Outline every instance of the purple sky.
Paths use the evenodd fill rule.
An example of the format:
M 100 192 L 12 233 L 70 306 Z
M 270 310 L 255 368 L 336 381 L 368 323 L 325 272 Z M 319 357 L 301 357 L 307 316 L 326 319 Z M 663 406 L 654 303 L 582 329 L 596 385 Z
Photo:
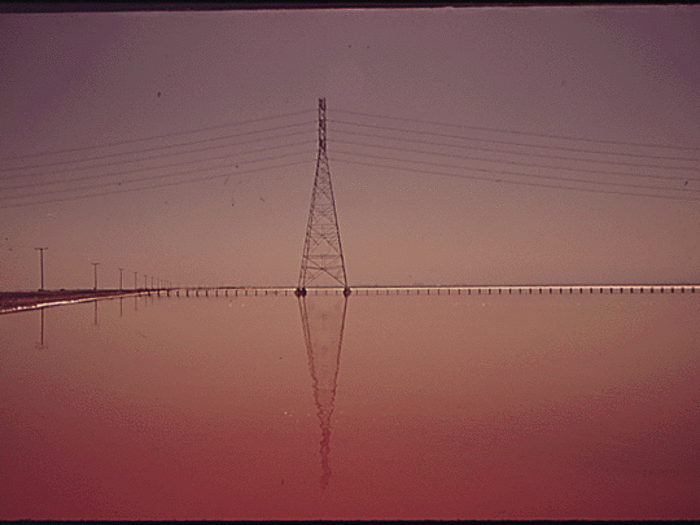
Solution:
M 700 202 L 547 188 L 541 184 L 700 199 L 700 7 L 648 6 L 642 7 L 511 8 L 34 14 L 0 14 L 0 290 L 34 289 L 39 287 L 39 257 L 34 247 L 45 246 L 46 288 L 92 287 L 94 262 L 99 262 L 100 286 L 116 287 L 122 266 L 125 284 L 133 285 L 133 271 L 185 284 L 296 285 L 316 158 L 316 110 L 318 97 L 327 97 L 330 164 L 350 284 L 456 284 L 700 282 Z M 262 130 L 255 138 L 301 131 L 297 136 L 213 149 L 216 137 Z M 73 200 L 59 200 L 86 193 L 112 192 L 200 177 L 210 180 Z M 303 114 L 229 128 L 224 126 L 299 112 Z M 383 151 L 366 145 L 389 145 L 378 133 L 402 138 Z M 164 147 L 199 141 L 200 152 Z M 561 181 L 561 177 L 597 181 L 604 185 Z M 430 121 L 439 126 L 363 115 Z M 156 160 L 132 162 L 147 150 Z M 273 132 L 265 130 L 295 123 L 303 126 Z M 637 147 L 629 143 L 664 145 L 668 148 Z M 501 171 L 527 173 L 534 178 L 517 177 Z M 661 192 L 633 186 L 675 188 Z M 444 135 L 480 138 L 465 142 Z M 421 135 L 386 128 L 428 132 Z M 389 164 L 415 171 L 382 168 Z M 421 145 L 408 139 L 440 144 Z

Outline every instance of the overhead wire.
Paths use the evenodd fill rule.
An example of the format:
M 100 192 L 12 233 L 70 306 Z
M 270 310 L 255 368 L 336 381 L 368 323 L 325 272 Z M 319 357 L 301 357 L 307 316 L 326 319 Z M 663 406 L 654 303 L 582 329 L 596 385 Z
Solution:
M 7 157 L 1 160 L 9 161 L 57 154 L 70 153 L 94 149 L 118 146 L 178 136 L 222 129 L 242 126 L 265 121 L 297 116 L 310 113 L 313 110 L 305 110 L 296 112 L 248 120 L 235 123 L 225 124 L 190 130 L 176 132 L 120 141 L 73 148 L 69 148 L 61 150 L 55 150 L 11 157 Z
M 581 172 L 642 178 L 653 178 L 665 180 L 690 181 L 700 181 L 700 178 L 690 177 L 679 177 L 671 176 L 667 177 L 655 175 L 634 174 L 618 172 L 588 169 L 584 168 L 575 168 L 564 166 L 551 166 L 540 164 L 527 163 L 508 160 L 496 159 L 441 153 L 419 150 L 393 147 L 374 144 L 359 143 L 339 140 L 332 140 L 331 143 L 374 148 L 404 152 L 426 154 L 434 156 L 448 157 L 463 160 L 497 163 L 536 168 L 551 169 L 557 169 L 567 171 Z
M 154 170 L 164 169 L 205 162 L 228 159 L 234 157 L 244 157 L 248 155 L 264 152 L 267 153 L 281 149 L 300 146 L 309 144 L 309 141 L 305 141 L 277 147 L 278 148 L 265 148 L 251 151 L 201 159 L 145 167 L 126 170 L 114 171 L 108 173 L 98 174 L 59 180 L 19 185 L 0 188 L 1 191 L 31 188 L 39 186 L 47 186 L 63 184 L 88 180 L 93 180 L 108 177 L 118 176 Z M 266 157 L 257 161 L 259 162 L 269 159 Z M 307 152 L 298 152 L 302 154 Z M 253 162 L 249 160 L 247 163 Z
M 697 171 L 698 167 L 675 166 L 648 164 L 641 164 L 627 163 L 610 160 L 577 158 L 518 151 L 512 151 L 469 145 L 452 144 L 411 139 L 401 138 L 396 138 L 384 135 L 379 135 L 368 133 L 356 133 L 338 130 L 334 133 L 346 134 L 363 137 L 379 138 L 394 141 L 400 141 L 427 145 L 470 150 L 476 150 L 520 156 L 538 157 L 556 160 L 564 160 L 577 162 L 598 163 L 617 165 L 631 167 L 658 168 L 676 170 L 680 170 Z M 377 144 L 368 144 L 352 143 L 336 139 L 329 139 L 328 142 L 344 143 L 362 146 L 395 149 L 401 149 L 387 146 L 381 146 Z M 599 173 L 605 173 L 621 175 L 655 178 L 652 176 L 615 172 L 601 172 L 598 170 L 589 170 Z M 417 152 L 440 155 L 441 154 L 428 151 L 421 151 L 412 149 L 403 151 Z M 677 177 L 678 180 L 688 180 L 687 177 Z M 474 160 L 486 160 L 477 158 Z M 700 180 L 700 178 L 694 180 Z
M 185 174 L 192 173 L 192 171 L 182 172 L 170 173 L 146 177 L 94 184 L 88 187 L 69 188 L 56 190 L 52 190 L 26 194 L 18 196 L 10 196 L 0 197 L 0 201 L 15 200 L 41 196 L 79 191 L 83 191 L 112 186 L 119 186 L 173 177 Z M 222 166 L 215 166 L 198 170 L 199 172 L 203 172 L 224 169 L 237 168 L 241 165 L 255 164 L 261 162 L 280 159 L 307 153 L 308 152 L 295 152 L 287 154 L 269 157 L 262 160 L 234 163 Z
M 506 179 L 496 179 L 489 177 L 481 177 L 473 175 L 463 174 L 458 174 L 417 169 L 413 168 L 399 168 L 392 166 L 386 166 L 356 161 L 351 161 L 334 158 L 333 161 L 342 163 L 359 165 L 370 167 L 390 169 L 401 171 L 424 174 L 492 182 L 504 184 L 526 186 L 542 188 L 567 190 L 594 193 L 654 198 L 700 202 L 700 198 L 654 194 L 649 194 L 589 188 L 583 188 L 545 184 L 522 181 L 514 181 Z M 471 171 L 486 171 L 484 170 L 474 169 Z M 494 171 L 490 173 L 500 173 Z
M 580 179 L 568 177 L 542 175 L 517 172 L 469 167 L 466 168 L 470 170 L 489 173 L 505 174 L 533 178 L 590 184 L 609 186 L 645 189 L 664 191 L 677 191 L 691 193 L 700 193 L 700 189 L 684 188 L 675 188 L 655 186 L 639 184 L 619 183 L 606 181 L 594 181 L 587 179 Z M 342 151 L 336 151 L 333 153 L 355 156 L 360 156 L 364 158 L 372 158 L 380 160 L 385 160 L 427 165 L 443 168 L 457 169 L 464 170 L 465 166 L 460 166 L 422 161 L 414 161 L 374 155 L 364 153 L 360 154 Z
M 461 135 L 338 120 L 328 120 L 341 125 L 336 133 L 394 142 L 433 146 L 443 151 L 396 147 L 375 141 L 371 144 L 331 138 L 328 143 L 430 156 L 432 160 L 444 158 L 521 166 L 527 168 L 674 181 L 700 181 L 699 177 L 608 171 L 579 167 L 518 162 L 507 158 L 486 158 L 460 154 L 454 151 L 477 150 L 513 156 L 537 157 L 572 163 L 605 164 L 653 170 L 673 170 L 694 171 L 697 167 L 624 162 L 619 157 L 680 162 L 696 162 L 700 159 L 611 151 L 507 141 L 483 137 L 477 138 Z M 225 148 L 232 148 L 267 141 L 268 147 L 223 155 L 171 163 L 155 163 L 150 166 L 55 180 L 41 180 L 0 188 L 4 192 L 88 182 L 74 187 L 2 196 L 0 201 L 29 199 L 72 192 L 88 192 L 112 186 L 137 184 L 190 174 L 192 170 L 104 182 L 94 181 L 151 171 L 159 171 L 191 165 L 278 151 L 309 144 L 310 140 L 288 144 L 273 145 L 274 141 L 302 135 L 305 131 L 261 137 L 231 144 L 214 145 L 216 142 L 258 134 L 273 133 L 313 123 L 306 122 L 268 127 L 263 129 L 125 151 L 95 155 L 84 158 L 2 168 L 0 173 L 15 172 L 0 181 L 34 177 L 38 179 L 62 173 L 102 169 L 182 156 Z M 530 174 L 503 170 L 478 168 L 471 165 L 456 166 L 451 164 L 338 150 L 339 154 L 456 170 L 592 185 L 669 192 L 698 193 L 695 188 L 672 188 L 620 182 L 591 180 L 548 174 Z M 531 182 L 507 180 L 365 163 L 333 157 L 339 162 L 433 175 L 438 175 L 536 187 L 695 201 L 693 197 L 687 197 L 563 186 Z M 598 140 L 441 123 L 336 110 L 336 112 L 367 117 L 474 130 L 601 144 L 685 150 L 697 150 L 692 148 Z M 150 137 L 15 157 L 6 160 L 30 159 L 55 154 L 75 153 L 194 134 L 306 114 L 309 110 L 273 117 L 268 117 L 232 124 L 172 133 Z M 517 147 L 512 151 L 468 144 L 458 144 L 397 136 L 347 131 L 342 125 L 369 129 L 453 140 L 492 143 Z M 217 175 L 180 182 L 161 183 L 151 186 L 2 206 L 0 209 L 137 191 L 225 176 Z M 230 168 L 235 165 L 249 165 L 304 154 L 312 155 L 307 151 L 299 151 L 220 166 L 201 168 L 199 172 Z M 572 153 L 601 155 L 614 158 L 583 158 L 576 156 L 551 155 L 538 150 L 561 150 Z M 21 173 L 28 170 L 73 165 L 39 173 Z M 124 160 L 88 165 L 80 165 L 89 162 L 120 158 Z M 152 152 L 173 150 L 177 151 L 137 158 Z M 181 148 L 209 143 L 206 147 L 185 150 Z M 254 173 L 272 166 L 238 173 Z
M 404 128 L 399 128 L 362 123 L 355 123 L 346 121 L 328 120 L 331 122 L 360 127 L 419 134 L 439 137 L 501 144 L 517 146 L 531 147 L 580 153 L 603 154 L 639 158 L 645 158 L 659 160 L 694 161 L 698 159 L 682 157 L 669 157 L 657 155 L 647 155 L 635 153 L 610 152 L 599 150 L 593 150 L 560 146 L 546 145 L 538 145 L 493 139 L 468 137 L 468 136 L 431 132 L 411 130 Z
M 173 177 L 180 176 L 188 172 L 176 171 L 163 174 L 163 170 L 171 170 L 186 166 L 202 165 L 198 172 L 264 163 L 297 155 L 313 155 L 307 150 L 289 152 L 290 148 L 311 145 L 311 136 L 303 131 L 281 134 L 276 132 L 296 127 L 308 125 L 311 121 L 303 122 L 205 138 L 119 152 L 29 166 L 12 168 L 17 171 L 52 166 L 73 165 L 69 167 L 41 173 L 14 173 L 4 181 L 25 178 L 35 178 L 30 182 L 3 186 L 0 181 L 0 201 L 17 201 L 33 199 L 28 205 L 32 204 L 36 198 L 68 193 L 91 192 L 100 188 L 131 185 Z M 193 154 L 225 148 L 237 151 L 215 156 L 210 155 L 192 159 Z M 55 179 L 52 175 L 91 170 L 89 175 Z M 229 139 L 263 134 L 264 136 L 232 143 L 216 144 Z M 309 139 L 302 141 L 279 143 L 306 133 Z M 268 145 L 264 148 L 250 149 L 241 147 L 265 141 Z M 162 159 L 175 159 L 189 154 L 189 159 L 172 162 L 151 162 Z M 80 165 L 90 161 L 120 158 L 120 160 L 87 165 Z M 212 162 L 238 159 L 230 164 L 210 166 Z M 100 171 L 106 168 L 121 167 L 138 165 L 127 169 L 114 169 L 106 173 Z M 155 174 L 136 178 L 128 176 L 155 171 Z M 240 125 L 269 120 L 273 117 L 236 124 Z M 193 132 L 179 132 L 160 136 L 177 136 Z M 196 144 L 210 144 L 204 147 L 182 149 Z M 154 151 L 168 151 L 157 155 L 143 155 Z M 205 128 L 213 129 L 229 128 L 233 125 Z M 131 143 L 135 141 L 122 141 L 118 144 Z M 41 191 L 30 191 L 36 188 L 45 188 Z M 299 112 L 285 116 L 302 114 L 307 112 Z M 75 148 L 70 151 L 82 150 L 86 148 Z M 259 158 L 249 158 L 257 154 Z M 274 152 L 285 152 L 278 155 Z M 45 189 L 52 186 L 56 189 Z
M 465 135 L 407 127 L 390 126 L 373 123 L 330 119 L 338 125 L 329 143 L 349 147 L 354 151 L 344 149 L 331 149 L 333 161 L 421 174 L 445 176 L 535 187 L 654 198 L 696 201 L 700 199 L 689 195 L 700 193 L 698 189 L 687 187 L 688 183 L 700 181 L 693 173 L 678 174 L 678 171 L 697 172 L 700 159 L 662 153 L 615 151 L 582 147 L 576 145 L 566 146 L 497 139 L 486 136 Z M 693 148 L 569 137 L 417 120 L 382 116 L 349 111 L 337 110 L 333 112 L 373 118 L 481 131 L 507 133 L 532 137 L 587 142 L 595 144 L 656 148 L 671 150 L 700 151 Z M 669 182 L 685 182 L 683 188 L 627 182 L 624 178 L 650 179 Z M 600 176 L 614 176 L 614 180 L 599 180 L 561 175 L 562 171 Z M 538 170 L 534 173 L 497 169 L 502 164 Z M 602 164 L 635 169 L 616 171 L 593 168 Z M 548 163 L 526 162 L 517 157 L 541 158 L 556 161 Z M 392 162 L 390 166 L 356 160 L 357 158 L 382 160 Z M 464 153 L 472 150 L 483 151 L 499 155 L 479 156 Z M 571 183 L 588 187 L 528 181 L 527 178 L 554 182 Z M 478 142 L 511 146 L 514 148 L 486 147 Z M 346 140 L 345 135 L 369 139 L 365 141 Z M 442 168 L 440 172 L 418 168 L 423 166 Z M 575 155 L 551 154 L 547 151 L 569 152 Z M 458 163 L 439 162 L 442 159 L 455 159 Z M 469 175 L 471 172 L 483 173 L 488 176 Z M 649 161 L 667 161 L 662 164 L 655 162 L 642 162 L 643 158 Z M 630 162 L 623 159 L 638 159 L 638 162 Z M 426 147 L 417 148 L 411 144 L 419 144 Z M 355 132 L 352 127 L 367 131 Z M 387 156 L 382 152 L 391 152 L 393 156 Z M 670 165 L 668 161 L 685 165 Z M 388 132 L 380 134 L 371 130 Z
M 562 135 L 548 134 L 484 127 L 472 126 L 450 123 L 413 119 L 402 117 L 376 115 L 346 110 L 334 109 L 334 113 L 342 113 L 372 118 L 392 120 L 431 125 L 473 130 L 529 136 L 543 138 L 595 143 L 601 144 L 620 145 L 638 147 L 660 148 L 669 149 L 696 151 L 700 152 L 700 148 L 696 147 L 643 143 L 638 143 L 627 141 L 618 141 L 577 137 Z
M 276 131 L 310 124 L 311 122 L 302 123 L 231 135 L 223 137 L 217 137 L 182 143 L 111 154 L 74 160 L 57 161 L 50 163 L 16 167 L 4 168 L 0 169 L 0 173 L 13 171 L 17 171 L 62 165 L 73 164 L 95 160 L 100 160 L 128 155 L 145 153 L 159 150 L 179 148 L 179 147 L 211 142 L 272 131 Z M 44 172 L 51 174 L 92 168 L 119 164 L 125 162 L 133 162 L 152 159 L 153 158 L 162 158 L 171 154 L 169 154 L 137 159 L 105 164 L 100 164 L 91 166 L 71 168 L 63 170 L 55 170 L 51 172 Z M 234 146 L 269 140 L 302 134 L 306 132 L 298 132 L 291 134 L 260 138 L 249 141 L 233 144 Z M 222 145 L 196 150 L 185 151 L 177 153 L 179 155 L 190 152 L 203 151 L 224 147 L 228 145 Z M 36 176 L 36 174 L 22 174 L 21 176 Z
M 246 175 L 272 169 L 280 169 L 309 163 L 309 159 L 305 160 L 281 165 L 264 167 L 248 170 L 244 172 L 227 173 L 202 177 L 197 177 L 181 181 L 166 182 L 144 187 L 123 189 L 106 192 L 60 198 L 50 199 L 28 203 L 1 205 L 0 209 L 16 208 L 20 207 L 70 201 L 96 197 L 100 197 L 133 192 L 142 191 L 159 188 L 184 184 L 195 183 L 229 177 L 233 175 L 239 176 Z

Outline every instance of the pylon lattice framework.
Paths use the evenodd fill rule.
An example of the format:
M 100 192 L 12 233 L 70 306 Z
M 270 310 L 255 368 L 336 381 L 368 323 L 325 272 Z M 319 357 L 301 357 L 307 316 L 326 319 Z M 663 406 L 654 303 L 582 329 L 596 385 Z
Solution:
M 325 287 L 342 286 L 346 295 L 350 292 L 348 285 L 341 243 L 326 146 L 326 100 L 322 97 L 319 101 L 318 115 L 319 123 L 319 145 L 315 177 L 308 219 L 304 246 L 296 295 L 306 295 L 306 287 Z

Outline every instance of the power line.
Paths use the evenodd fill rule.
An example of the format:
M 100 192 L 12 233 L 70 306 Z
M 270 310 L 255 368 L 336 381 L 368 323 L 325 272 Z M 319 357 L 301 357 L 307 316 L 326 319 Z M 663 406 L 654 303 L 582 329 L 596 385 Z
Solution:
M 127 193 L 178 185 L 185 184 L 194 183 L 228 177 L 234 175 L 246 175 L 262 171 L 274 169 L 280 169 L 310 163 L 306 160 L 297 162 L 274 166 L 263 167 L 242 172 L 222 174 L 203 177 L 198 177 L 181 181 L 162 183 L 144 187 L 119 190 L 93 194 L 68 197 L 57 199 L 51 199 L 27 203 L 0 206 L 0 209 L 4 209 L 69 201 Z
M 526 182 L 475 176 L 474 175 L 456 174 L 406 168 L 399 168 L 355 161 L 349 161 L 341 159 L 333 159 L 334 162 L 389 169 L 400 171 L 442 176 L 499 183 L 552 189 L 556 189 L 587 192 L 594 193 L 642 197 L 700 202 L 700 198 L 639 193 L 608 190 L 603 190 L 588 188 L 581 188 Z M 474 169 L 473 171 L 477 171 L 489 173 L 506 173 L 500 172 Z
M 562 160 L 578 162 L 599 163 L 633 167 L 680 170 L 695 170 L 699 169 L 695 167 L 684 167 L 661 165 L 628 163 L 608 160 L 576 158 L 577 157 L 567 157 L 535 153 L 512 151 L 469 145 L 464 145 L 444 143 L 402 138 L 396 138 L 383 135 L 379 135 L 368 133 L 356 133 L 344 131 L 336 131 L 336 133 L 365 137 L 380 138 L 398 142 L 400 141 L 420 144 L 438 146 L 462 149 L 469 149 L 514 155 L 546 158 L 556 160 Z M 363 144 L 346 142 L 347 144 L 360 145 L 380 148 L 384 147 L 376 144 Z M 344 143 L 344 141 L 335 139 L 328 142 Z M 420 151 L 423 153 L 427 153 L 435 155 L 444 155 L 440 153 L 426 152 Z M 690 180 L 686 177 L 678 177 L 677 180 Z M 614 172 L 607 172 L 612 174 L 625 175 L 624 173 Z M 402 150 L 414 152 L 415 150 Z
M 124 184 L 132 184 L 141 182 L 167 178 L 192 173 L 190 170 L 186 172 L 172 173 L 121 181 L 109 182 L 74 188 L 70 188 L 58 190 L 52 190 L 33 193 L 17 196 L 12 196 L 0 197 L 0 201 L 14 200 L 56 194 L 66 193 L 76 191 L 83 191 L 112 186 L 120 186 Z M 287 154 L 270 157 L 262 160 L 252 161 L 246 163 L 232 164 L 205 168 L 198 171 L 211 171 L 221 169 L 236 168 L 240 165 L 251 164 L 284 158 L 303 154 L 309 156 L 309 152 L 296 152 Z
M 373 118 L 393 120 L 423 124 L 434 125 L 464 129 L 502 133 L 553 139 L 586 142 L 602 144 L 621 145 L 627 146 L 657 148 L 681 150 L 694 151 L 700 151 L 700 148 L 694 147 L 676 146 L 646 143 L 639 143 L 623 141 L 616 141 L 567 136 L 508 130 L 494 128 L 460 125 L 449 123 L 396 117 L 375 115 L 345 110 L 335 110 L 333 112 L 349 114 Z
M 11 187 L 0 188 L 3 191 L 54 185 L 63 184 L 85 180 L 93 180 L 102 178 L 142 172 L 183 166 L 188 165 L 219 160 L 223 160 L 235 157 L 242 157 L 256 153 L 273 151 L 285 148 L 296 147 L 302 145 L 308 145 L 308 141 L 292 144 L 272 149 L 268 148 L 251 151 L 246 153 L 207 158 L 161 165 L 151 166 L 129 170 L 114 171 L 110 173 L 77 177 L 70 179 L 64 179 L 56 181 L 40 182 L 15 186 Z M 266 157 L 266 158 L 244 162 L 239 162 L 239 164 L 249 164 L 255 162 L 261 162 L 279 157 Z M 307 152 L 299 152 L 299 154 Z
M 62 173 L 81 171 L 118 165 L 129 164 L 162 158 L 172 157 L 176 157 L 184 154 L 195 153 L 228 147 L 228 145 L 215 146 L 173 154 L 167 154 L 148 157 L 139 159 L 135 159 L 84 167 L 46 172 L 39 174 L 25 174 L 13 178 L 37 177 Z M 118 174 L 114 172 L 110 174 L 94 175 L 56 181 L 38 182 L 14 186 L 0 187 L 0 190 L 8 190 L 32 187 L 43 184 L 52 185 L 70 181 L 84 180 Z M 251 154 L 255 152 L 273 150 L 309 143 L 311 143 L 311 139 L 309 141 L 271 147 L 264 150 L 257 150 L 227 155 L 226 157 L 241 156 Z M 305 134 L 304 132 L 300 132 L 282 136 L 285 138 Z M 246 142 L 247 143 L 259 142 L 263 140 L 269 140 L 267 137 Z M 185 161 L 188 162 L 199 162 L 213 159 L 204 158 L 196 161 Z M 152 168 L 145 168 L 141 170 L 154 169 L 169 166 L 156 166 Z M 118 173 L 131 173 L 140 169 L 135 170 L 121 171 Z M 238 143 L 233 146 L 241 145 L 245 143 Z M 172 165 L 176 166 L 181 164 L 177 163 Z
M 334 122 L 343 126 L 353 126 L 423 136 L 500 144 L 531 149 L 519 152 L 480 146 L 454 144 L 394 136 L 338 130 L 338 133 L 388 141 L 414 143 L 453 149 L 453 153 L 442 153 L 418 149 L 340 140 L 329 141 L 338 144 L 458 159 L 462 161 L 473 161 L 520 166 L 528 168 L 675 181 L 700 181 L 700 178 L 608 171 L 503 160 L 454 154 L 455 150 L 471 149 L 517 156 L 539 157 L 561 161 L 605 164 L 657 170 L 679 170 L 696 171 L 698 167 L 639 164 L 607 159 L 591 159 L 551 155 L 533 152 L 532 148 L 590 154 L 697 163 L 700 159 L 603 151 L 548 145 L 541 145 L 377 125 L 339 120 Z M 44 177 L 55 174 L 106 168 L 186 155 L 224 148 L 231 148 L 263 141 L 269 142 L 301 135 L 303 131 L 272 136 L 266 136 L 231 144 L 214 145 L 182 151 L 83 166 L 83 163 L 205 144 L 235 138 L 281 131 L 310 124 L 303 122 L 216 137 L 93 156 L 81 159 L 64 160 L 0 169 L 0 173 L 18 172 L 2 180 L 32 177 Z M 21 195 L 0 197 L 0 201 L 13 201 L 74 192 L 83 192 L 116 186 L 144 183 L 192 174 L 191 170 L 95 183 L 91 182 L 101 179 L 213 162 L 263 153 L 268 153 L 310 144 L 306 141 L 223 155 L 203 157 L 193 160 L 168 163 L 64 179 L 32 182 L 0 188 L 1 192 L 71 184 L 89 181 L 90 183 L 68 188 L 38 191 Z M 618 182 L 601 182 L 571 177 L 530 174 L 502 170 L 484 169 L 345 151 L 338 154 L 458 170 L 467 170 L 496 175 L 507 175 L 572 183 L 645 190 L 696 193 L 700 190 L 685 188 L 665 188 L 649 185 Z M 411 172 L 548 188 L 696 201 L 696 198 L 585 188 L 576 188 L 536 183 L 507 180 L 380 165 L 337 159 L 342 162 Z M 402 118 L 379 116 L 342 110 L 338 112 L 367 117 L 482 131 L 506 133 L 552 139 L 576 140 L 602 144 L 700 151 L 696 148 L 691 148 L 596 140 L 474 127 Z M 172 133 L 153 137 L 10 158 L 5 160 L 27 159 L 55 154 L 73 153 L 204 132 L 306 114 L 308 110 L 274 117 L 267 117 L 239 123 Z M 2 206 L 1 209 L 102 196 L 220 178 L 229 175 L 217 175 L 114 191 Z M 201 168 L 198 172 L 208 172 L 281 159 L 309 153 L 299 151 L 213 167 Z M 72 165 L 73 167 L 41 173 L 20 173 L 25 170 Z M 260 168 L 234 173 L 242 175 L 273 168 Z M 302 162 L 279 166 L 280 168 L 302 163 Z
M 361 154 L 366 157 L 397 162 L 418 164 L 455 169 L 465 169 L 486 173 L 553 180 L 586 184 L 644 189 L 656 191 L 676 191 L 698 193 L 700 190 L 681 188 L 664 188 L 653 186 L 622 183 L 590 181 L 592 180 L 531 174 L 501 170 L 489 170 L 464 166 L 459 166 L 423 161 L 415 161 L 404 159 L 367 154 Z M 0 201 L 15 200 L 76 191 L 89 191 L 99 188 L 150 181 L 189 174 L 193 171 L 186 171 L 152 176 L 57 190 L 52 190 L 16 196 L 7 196 L 0 198 Z M 447 173 L 362 163 L 340 159 L 334 159 L 340 162 L 352 163 L 404 171 L 413 171 L 421 173 L 466 178 L 471 178 L 516 184 L 517 182 Z M 211 171 L 270 161 L 297 155 L 310 155 L 310 152 L 293 152 L 287 154 L 252 160 L 244 163 L 239 162 L 220 166 L 215 166 L 203 169 L 203 171 Z M 225 176 L 224 174 L 159 185 L 93 195 L 99 196 L 153 188 L 221 177 Z M 76 199 L 94 196 L 92 195 L 71 197 L 64 199 L 55 199 L 37 202 L 0 206 L 0 209 Z M 182 163 L 131 170 L 131 173 L 198 163 L 203 160 L 195 160 Z M 522 183 L 526 185 L 564 189 L 580 189 L 529 183 Z M 251 170 L 235 173 L 242 175 L 266 169 L 275 169 L 273 167 Z M 646 196 L 652 196 L 648 194 L 636 194 L 629 192 L 612 192 L 616 194 Z M 358 156 L 357 152 L 335 151 L 340 154 Z M 90 176 L 89 179 L 104 177 L 109 175 Z M 207 160 L 219 160 L 232 157 L 224 156 L 217 159 L 204 159 Z M 609 193 L 604 191 L 591 189 L 586 191 Z M 68 183 L 72 180 L 65 180 L 58 183 Z M 673 197 L 656 195 L 663 198 L 677 198 Z M 684 200 L 697 200 L 688 197 Z M 563 169 L 555 167 L 548 167 L 552 169 Z M 537 167 L 536 165 L 528 165 L 524 166 Z
M 381 146 L 374 144 L 368 144 L 334 140 L 328 142 L 347 145 L 369 147 L 380 149 L 384 149 L 414 153 L 421 153 L 436 156 L 450 157 L 459 159 L 485 162 L 507 164 L 528 167 L 550 169 L 554 169 L 602 174 L 637 177 L 652 178 L 671 180 L 700 181 L 700 178 L 684 177 L 675 177 L 649 176 L 641 174 L 632 174 L 597 170 L 593 170 L 582 168 L 573 168 L 562 166 L 551 166 L 496 159 L 492 159 L 457 155 L 445 153 L 435 153 L 427 151 L 392 147 L 388 146 Z M 652 166 L 642 166 L 645 167 L 654 167 Z
M 594 181 L 586 179 L 580 179 L 565 177 L 561 177 L 505 171 L 503 170 L 491 170 L 481 169 L 464 166 L 459 166 L 421 161 L 413 161 L 402 159 L 364 154 L 360 155 L 355 153 L 340 151 L 335 150 L 335 153 L 373 158 L 375 159 L 427 165 L 431 166 L 454 169 L 478 171 L 488 173 L 504 174 L 525 177 L 560 181 L 599 185 L 606 186 L 634 188 L 661 191 L 671 191 L 693 193 L 700 193 L 698 189 L 662 187 L 636 184 Z M 333 159 L 337 161 L 343 159 Z
M 5 172 L 16 171 L 63 165 L 72 164 L 94 160 L 100 160 L 127 155 L 146 153 L 146 152 L 177 148 L 184 146 L 192 145 L 256 134 L 271 131 L 275 131 L 309 124 L 307 123 L 302 123 L 257 131 L 244 133 L 183 143 L 169 145 L 126 152 L 117 153 L 75 160 L 58 161 L 50 163 L 0 169 L 0 173 Z M 48 173 L 53 174 L 68 171 L 91 169 L 97 167 L 119 164 L 126 162 L 136 162 L 171 155 L 167 155 L 148 157 L 141 159 L 128 160 L 100 165 L 72 168 L 64 170 L 56 170 Z M 273 140 L 279 138 L 283 138 L 306 133 L 304 132 L 298 132 L 296 133 L 272 137 L 264 137 L 257 139 L 231 145 L 235 146 L 257 142 L 264 140 Z M 204 151 L 229 146 L 227 145 L 222 145 L 206 148 L 176 153 L 176 155 L 199 151 Z M 37 174 L 25 174 L 20 177 L 33 176 Z
M 596 150 L 589 150 L 577 148 L 572 148 L 560 146 L 538 145 L 499 140 L 482 138 L 478 138 L 440 133 L 420 131 L 368 124 L 356 123 L 344 121 L 331 120 L 330 122 L 346 125 L 407 133 L 419 134 L 447 138 L 451 138 L 465 140 L 473 140 L 477 141 L 509 145 L 540 148 L 581 153 L 588 153 L 608 155 L 613 155 L 637 158 L 647 158 L 657 160 L 665 160 L 688 161 L 694 162 L 698 160 L 693 158 L 673 157 L 615 152 Z
M 311 109 L 297 112 L 249 120 L 236 123 L 214 126 L 187 131 L 182 131 L 136 139 L 115 142 L 53 151 L 48 151 L 32 154 L 5 158 L 4 160 L 17 160 L 36 157 L 90 150 L 93 149 L 118 146 L 135 143 L 177 136 L 233 127 L 241 126 L 264 121 L 269 120 L 292 117 L 312 112 Z

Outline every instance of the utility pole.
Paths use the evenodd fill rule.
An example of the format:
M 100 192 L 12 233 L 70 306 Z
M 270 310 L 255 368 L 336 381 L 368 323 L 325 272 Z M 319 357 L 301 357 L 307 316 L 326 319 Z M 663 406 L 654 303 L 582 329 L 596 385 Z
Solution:
M 119 268 L 120 275 L 119 284 L 119 289 L 122 290 L 122 273 L 124 269 L 123 268 Z
M 40 252 L 40 260 L 41 278 L 41 282 L 40 291 L 44 291 L 44 273 L 43 256 L 43 252 L 49 248 L 45 247 L 36 247 L 35 250 L 39 250 Z
M 97 267 L 100 263 L 98 262 L 96 263 L 90 263 L 93 265 L 94 269 L 94 290 L 97 290 Z
M 138 289 L 137 288 L 137 272 L 133 272 L 134 274 L 134 290 Z
M 144 289 L 147 289 L 148 288 L 147 283 L 147 275 L 144 274 Z

